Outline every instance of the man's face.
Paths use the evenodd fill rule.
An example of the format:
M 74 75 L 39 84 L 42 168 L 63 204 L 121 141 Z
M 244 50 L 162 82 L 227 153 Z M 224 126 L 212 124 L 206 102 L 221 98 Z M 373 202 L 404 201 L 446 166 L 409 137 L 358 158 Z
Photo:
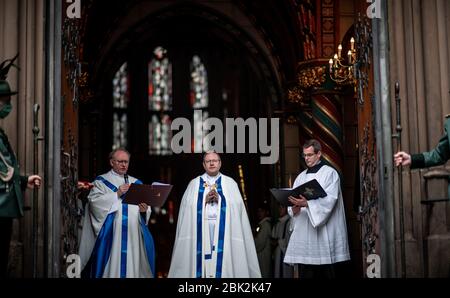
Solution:
M 114 155 L 110 162 L 112 169 L 118 174 L 123 175 L 127 173 L 129 164 L 129 157 L 127 153 L 122 151 L 117 151 Z
M 309 147 L 303 149 L 303 155 L 306 164 L 308 168 L 315 166 L 319 161 L 321 156 L 321 152 L 320 151 L 316 153 L 315 154 L 313 146 L 312 146 Z
M 219 155 L 215 153 L 209 153 L 205 155 L 203 162 L 203 166 L 207 174 L 211 176 L 215 176 L 219 173 L 221 166 L 221 161 Z

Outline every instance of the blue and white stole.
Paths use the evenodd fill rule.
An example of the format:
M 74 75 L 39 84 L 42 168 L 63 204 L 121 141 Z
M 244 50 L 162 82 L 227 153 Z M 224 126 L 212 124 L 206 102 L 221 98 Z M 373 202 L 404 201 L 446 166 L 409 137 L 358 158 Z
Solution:
M 221 183 L 221 177 L 219 177 L 215 183 L 217 186 L 217 191 L 221 198 L 220 203 L 219 221 L 218 236 L 218 240 L 217 247 L 213 247 L 217 250 L 216 267 L 216 271 L 215 278 L 222 278 L 223 253 L 224 241 L 225 230 L 226 210 L 226 202 Z M 203 254 L 202 250 L 203 242 L 203 198 L 205 190 L 205 182 L 201 176 L 200 181 L 198 194 L 197 205 L 197 223 L 196 232 L 197 238 L 196 265 L 196 278 L 202 278 L 203 262 Z M 211 256 L 205 255 L 205 258 L 211 258 Z
M 84 271 L 88 270 L 88 272 L 83 272 L 83 276 L 93 278 L 101 278 L 103 274 L 110 257 L 113 239 L 115 212 L 108 215 L 100 231 L 95 243 L 93 251 Z M 126 278 L 127 260 L 128 223 L 128 204 L 122 204 L 122 224 L 121 249 L 120 278 Z M 153 238 L 144 220 L 140 218 L 141 229 L 148 261 L 153 276 L 155 276 L 155 251 Z M 95 179 L 102 182 L 110 189 L 114 192 L 118 191 L 117 187 L 102 176 L 99 176 Z M 133 184 L 142 184 L 141 180 L 136 180 Z

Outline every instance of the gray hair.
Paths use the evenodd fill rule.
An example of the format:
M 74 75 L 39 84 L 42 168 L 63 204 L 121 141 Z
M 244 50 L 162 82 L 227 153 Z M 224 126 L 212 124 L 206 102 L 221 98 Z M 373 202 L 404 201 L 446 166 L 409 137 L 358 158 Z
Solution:
M 113 158 L 115 154 L 116 153 L 120 151 L 121 152 L 125 152 L 128 156 L 130 159 L 131 155 L 129 152 L 129 151 L 122 147 L 120 147 L 115 149 L 110 152 L 109 157 L 110 160 L 113 159 Z

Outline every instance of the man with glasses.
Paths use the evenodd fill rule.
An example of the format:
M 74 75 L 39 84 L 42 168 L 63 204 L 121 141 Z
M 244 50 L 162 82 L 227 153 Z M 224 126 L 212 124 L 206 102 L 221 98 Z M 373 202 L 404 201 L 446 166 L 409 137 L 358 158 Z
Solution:
M 213 151 L 208 151 L 203 158 L 203 166 L 206 172 L 202 175 L 197 177 L 190 182 L 183 196 L 178 217 L 176 236 L 169 273 L 169 277 L 180 278 L 250 278 L 261 277 L 255 246 L 250 225 L 244 203 L 236 182 L 231 178 L 220 173 L 221 161 L 219 154 Z
M 117 148 L 110 153 L 110 164 L 112 168 L 109 172 L 99 176 L 95 180 L 93 189 L 89 192 L 88 201 L 85 207 L 85 214 L 79 252 L 81 259 L 82 277 L 90 278 L 111 277 L 118 278 L 141 277 L 154 277 L 154 245 L 152 236 L 147 227 L 151 212 L 151 208 L 144 203 L 138 205 L 122 204 L 122 200 L 133 183 L 142 185 L 141 181 L 127 174 L 130 160 L 130 154 L 125 148 Z
M 299 278 L 331 278 L 338 277 L 336 271 L 341 263 L 350 259 L 347 235 L 347 231 L 343 201 L 338 172 L 321 161 L 321 144 L 313 139 L 306 142 L 303 147 L 303 155 L 307 168 L 296 179 L 293 186 L 295 188 L 315 178 L 328 195 L 315 200 L 308 200 L 302 196 L 296 198 L 291 196 L 289 199 L 293 206 L 288 208 L 288 213 L 292 217 L 293 231 L 285 255 L 284 262 L 290 264 L 299 264 Z

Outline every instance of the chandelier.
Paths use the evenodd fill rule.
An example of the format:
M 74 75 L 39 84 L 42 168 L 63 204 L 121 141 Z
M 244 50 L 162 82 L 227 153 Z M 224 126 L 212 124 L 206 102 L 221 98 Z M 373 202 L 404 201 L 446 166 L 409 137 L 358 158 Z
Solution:
M 333 58 L 329 60 L 329 75 L 332 81 L 342 86 L 347 85 L 353 85 L 356 96 L 360 105 L 364 104 L 364 89 L 368 88 L 369 79 L 369 75 L 372 56 L 372 47 L 373 43 L 372 38 L 372 33 L 370 21 L 367 17 L 362 17 L 358 14 L 358 18 L 354 26 L 355 30 L 355 37 L 350 38 L 350 47 L 345 58 L 342 54 L 343 47 L 340 43 L 338 47 L 338 51 Z
M 355 39 L 352 37 L 350 41 L 350 49 L 347 54 L 345 59 L 342 55 L 342 50 L 343 48 L 341 44 L 339 44 L 337 53 L 335 53 L 333 58 L 329 60 L 329 68 L 330 78 L 335 82 L 343 85 L 350 84 L 356 85 L 355 65 L 356 61 Z

